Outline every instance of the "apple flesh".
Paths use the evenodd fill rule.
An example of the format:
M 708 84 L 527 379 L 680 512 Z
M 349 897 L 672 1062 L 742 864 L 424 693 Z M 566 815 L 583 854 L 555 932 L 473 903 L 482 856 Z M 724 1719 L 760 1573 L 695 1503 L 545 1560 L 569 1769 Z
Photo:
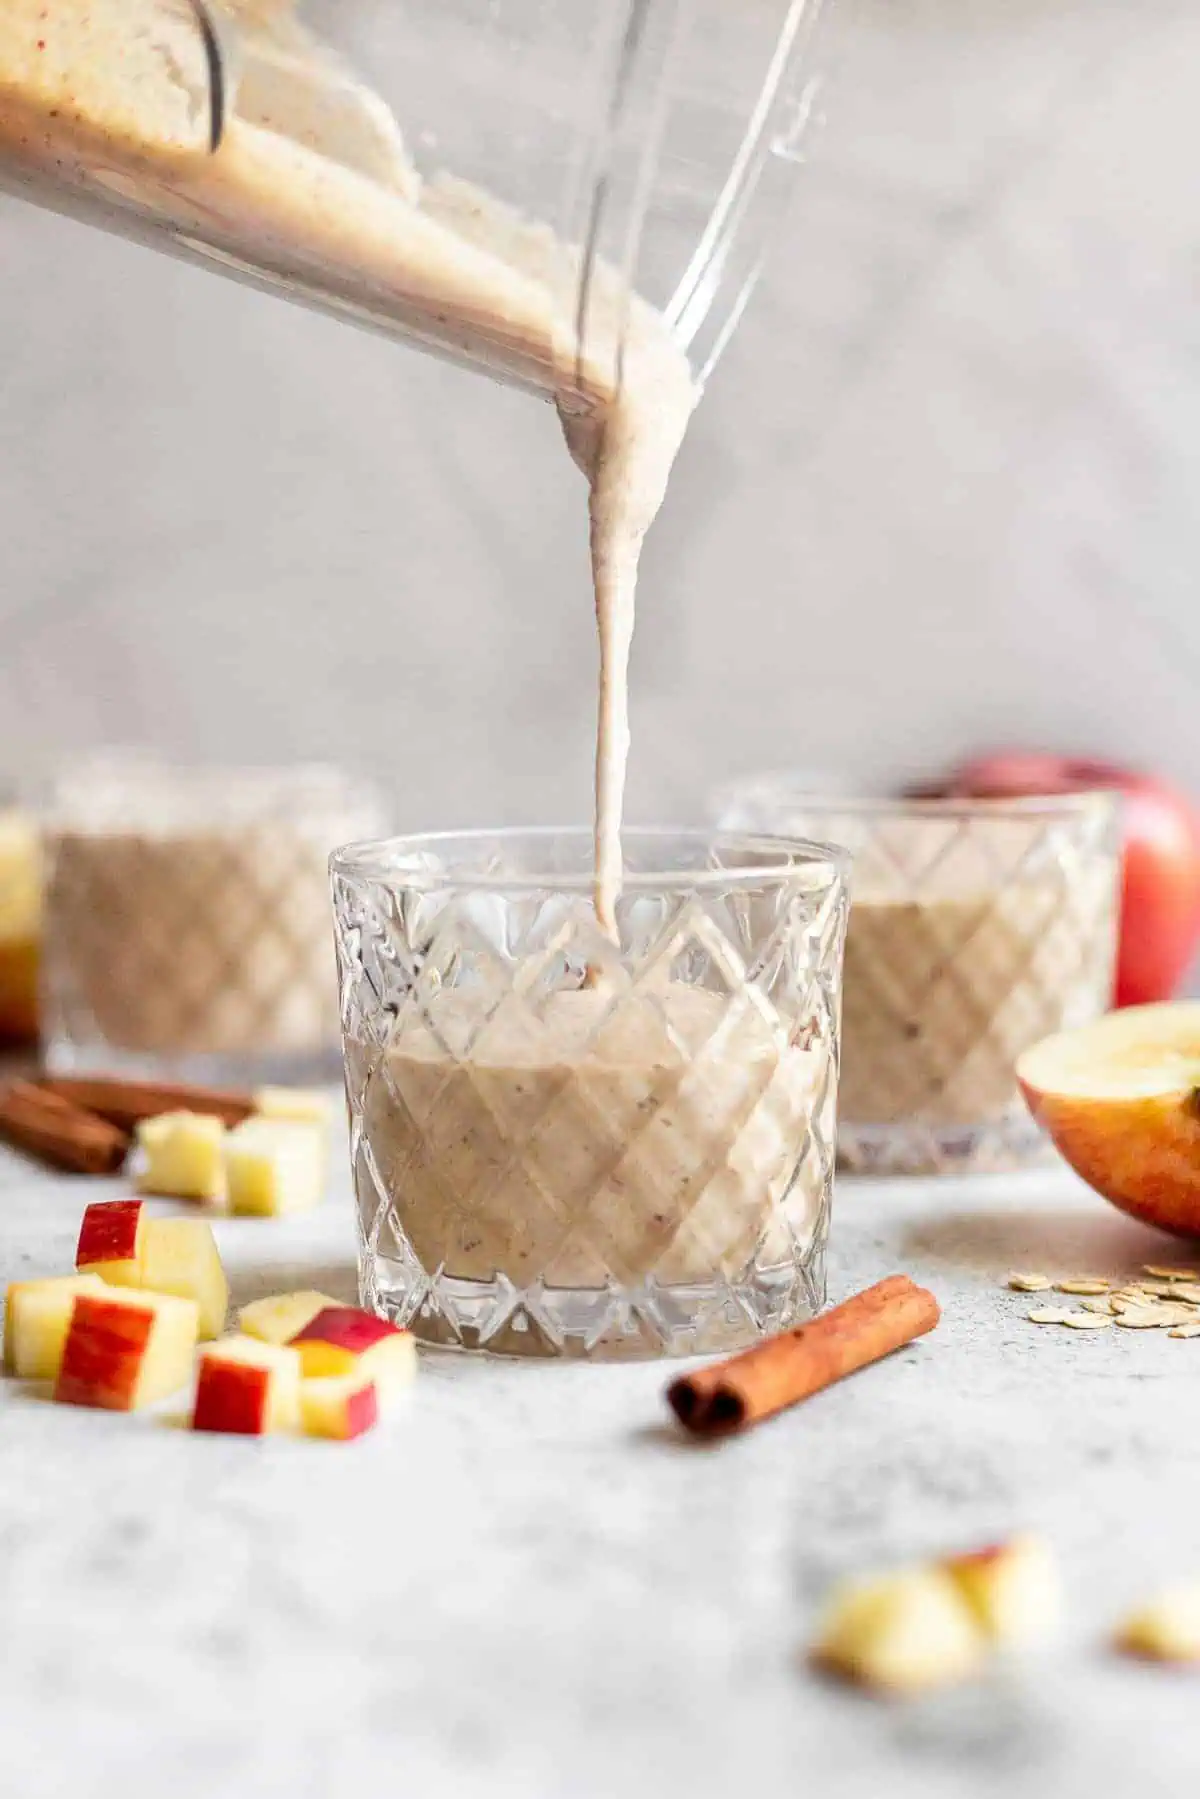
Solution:
M 238 1215 L 277 1216 L 311 1210 L 320 1200 L 324 1189 L 326 1153 L 320 1128 L 308 1121 L 254 1116 L 230 1132 L 225 1149 L 225 1178 L 230 1211 Z
M 372 1380 L 384 1402 L 411 1383 L 416 1371 L 416 1346 L 412 1334 L 375 1315 L 355 1308 L 332 1306 L 316 1314 L 289 1342 L 300 1354 L 304 1379 L 357 1375 Z
M 953 1684 L 980 1671 L 987 1643 L 955 1583 L 942 1569 L 920 1568 L 843 1586 L 834 1592 L 812 1651 L 814 1662 L 856 1683 L 887 1693 L 910 1695 Z
M 1188 1586 L 1168 1591 L 1128 1616 L 1117 1633 L 1116 1646 L 1129 1655 L 1162 1662 L 1189 1663 L 1200 1662 L 1200 1586 Z
M 1104 761 L 1000 751 L 965 763 L 948 780 L 916 790 L 926 796 L 1009 798 L 1102 789 L 1114 790 L 1122 795 L 1124 845 L 1121 920 L 1115 1002 L 1120 1007 L 1168 999 L 1176 992 L 1200 943 L 1200 810 L 1187 796 L 1168 784 Z
M 110 1289 L 102 1295 L 87 1293 L 76 1296 L 53 1396 L 61 1402 L 121 1411 L 140 1409 L 174 1393 L 189 1381 L 198 1332 L 198 1309 L 194 1301 L 171 1296 Z
M 95 1272 L 111 1285 L 136 1287 L 141 1284 L 141 1262 L 146 1218 L 141 1200 L 117 1200 L 91 1203 L 85 1210 L 76 1249 L 76 1268 L 79 1273 Z
M 1073 1169 L 1091 1186 L 1127 1214 L 1180 1236 L 1200 1238 L 1200 1001 L 1127 1008 L 1079 1030 L 1057 1034 L 1028 1049 L 1017 1062 L 1017 1082 L 1034 1117 Z
M 338 1301 L 317 1291 L 298 1291 L 284 1294 L 268 1296 L 244 1306 L 239 1313 L 239 1326 L 244 1333 L 270 1343 L 287 1344 L 319 1313 L 327 1309 L 338 1307 Z
M 300 1361 L 295 1351 L 248 1337 L 232 1336 L 205 1347 L 200 1354 L 192 1426 L 193 1430 L 256 1435 L 295 1428 L 299 1420 Z
M 139 1191 L 181 1199 L 209 1201 L 219 1198 L 224 1189 L 222 1150 L 226 1132 L 223 1120 L 216 1116 L 181 1110 L 150 1117 L 137 1124 L 136 1137 L 145 1162 L 138 1180 Z
M 372 1381 L 357 1374 L 340 1378 L 305 1379 L 300 1385 L 301 1427 L 306 1435 L 344 1441 L 354 1439 L 373 1428 L 379 1418 L 379 1405 L 376 1387 Z
M 1038 1646 L 1054 1635 L 1061 1618 L 1061 1593 L 1056 1563 L 1048 1545 L 1035 1536 L 1024 1535 L 947 1560 L 943 1565 L 990 1641 L 998 1647 L 1024 1648 Z
M 83 1293 L 105 1293 L 105 1282 L 95 1273 L 15 1283 L 8 1287 L 5 1306 L 4 1363 L 7 1372 L 23 1379 L 51 1381 L 57 1378 L 76 1297 Z
M 229 1299 L 228 1283 L 211 1226 L 205 1220 L 189 1218 L 147 1219 L 143 1233 L 140 1288 L 194 1300 L 199 1308 L 199 1334 L 202 1341 L 217 1338 L 223 1332 Z

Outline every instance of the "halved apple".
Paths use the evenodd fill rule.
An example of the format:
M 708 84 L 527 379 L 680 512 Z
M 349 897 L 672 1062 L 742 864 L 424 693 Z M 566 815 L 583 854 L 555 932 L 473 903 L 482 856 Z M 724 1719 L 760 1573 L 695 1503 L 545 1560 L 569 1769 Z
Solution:
M 1023 1053 L 1016 1066 L 1017 1078 L 1032 1114 L 1073 1169 L 1090 1185 L 1124 1211 L 1145 1222 L 1181 1236 L 1200 1237 L 1200 1002 L 1178 1002 L 1127 1008 L 1080 1029 L 1049 1037 Z

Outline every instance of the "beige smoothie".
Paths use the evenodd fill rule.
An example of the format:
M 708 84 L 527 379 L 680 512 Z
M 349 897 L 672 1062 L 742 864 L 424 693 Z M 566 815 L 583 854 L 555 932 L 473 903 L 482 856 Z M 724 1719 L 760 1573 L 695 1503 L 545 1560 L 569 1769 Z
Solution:
M 536 1011 L 514 994 L 498 1007 L 486 990 L 445 992 L 399 1032 L 382 1068 L 367 1085 L 363 1125 L 400 1226 L 423 1266 L 457 1279 L 597 1289 L 609 1282 L 705 1283 L 718 1275 L 735 1282 L 751 1266 L 785 1268 L 814 1242 L 823 1202 L 819 1180 L 806 1169 L 796 1174 L 797 1150 L 812 1116 L 832 1141 L 834 1095 L 825 1049 L 799 1047 L 751 1000 L 732 1005 L 718 993 L 672 984 L 609 1012 L 609 996 L 589 990 L 554 994 Z
M 1106 870 L 1082 872 L 1065 894 L 1061 879 L 1031 877 L 994 887 L 908 898 L 873 891 L 868 883 L 855 891 L 848 931 L 843 991 L 843 1058 L 840 1084 L 843 1158 L 852 1164 L 856 1129 L 918 1123 L 936 1128 L 987 1126 L 1009 1114 L 1024 1115 L 1012 1072 L 1018 1055 L 1040 1037 L 1093 1016 L 1111 982 L 1113 883 Z

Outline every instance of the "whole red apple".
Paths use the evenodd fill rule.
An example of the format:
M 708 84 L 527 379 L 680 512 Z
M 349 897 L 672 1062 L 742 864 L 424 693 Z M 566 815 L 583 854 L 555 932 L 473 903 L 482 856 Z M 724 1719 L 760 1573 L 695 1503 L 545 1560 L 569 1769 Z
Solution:
M 1200 811 L 1186 795 L 1164 782 L 1103 761 L 1021 752 L 999 752 L 966 762 L 943 785 L 921 791 L 968 797 L 1015 797 L 1103 788 L 1119 790 L 1124 801 L 1123 891 L 1115 1002 L 1120 1007 L 1170 998 L 1187 971 L 1200 939 Z

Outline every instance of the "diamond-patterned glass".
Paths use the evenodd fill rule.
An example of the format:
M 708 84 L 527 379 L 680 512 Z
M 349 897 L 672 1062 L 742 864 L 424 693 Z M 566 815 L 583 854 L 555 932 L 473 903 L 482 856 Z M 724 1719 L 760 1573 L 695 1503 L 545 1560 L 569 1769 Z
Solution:
M 807 1316 L 820 1304 L 834 1156 L 838 1015 L 846 901 L 842 859 L 813 845 L 697 833 L 628 832 L 626 886 L 618 907 L 619 947 L 600 932 L 590 898 L 591 837 L 583 831 L 498 833 L 401 840 L 333 858 L 333 885 L 363 1298 L 433 1343 L 500 1353 L 557 1357 L 675 1354 L 732 1348 Z
M 338 1031 L 336 975 L 329 930 L 328 855 L 337 843 L 378 831 L 381 810 L 364 790 L 331 770 L 251 771 L 177 770 L 120 758 L 87 766 L 63 784 L 50 825 L 45 958 L 46 1056 L 52 1068 L 179 1074 L 221 1080 L 329 1078 L 337 1069 Z
M 1088 1022 L 1110 1006 L 1116 941 L 1118 874 L 1117 804 L 1109 794 L 1087 793 L 1024 801 L 860 801 L 806 797 L 783 782 L 764 781 L 726 792 L 719 810 L 731 827 L 810 832 L 853 852 L 852 903 L 845 958 L 838 1161 L 849 1169 L 869 1173 L 956 1173 L 1010 1168 L 1040 1159 L 1046 1148 L 1017 1091 L 1013 1064 L 1024 1049 L 1047 1034 Z

